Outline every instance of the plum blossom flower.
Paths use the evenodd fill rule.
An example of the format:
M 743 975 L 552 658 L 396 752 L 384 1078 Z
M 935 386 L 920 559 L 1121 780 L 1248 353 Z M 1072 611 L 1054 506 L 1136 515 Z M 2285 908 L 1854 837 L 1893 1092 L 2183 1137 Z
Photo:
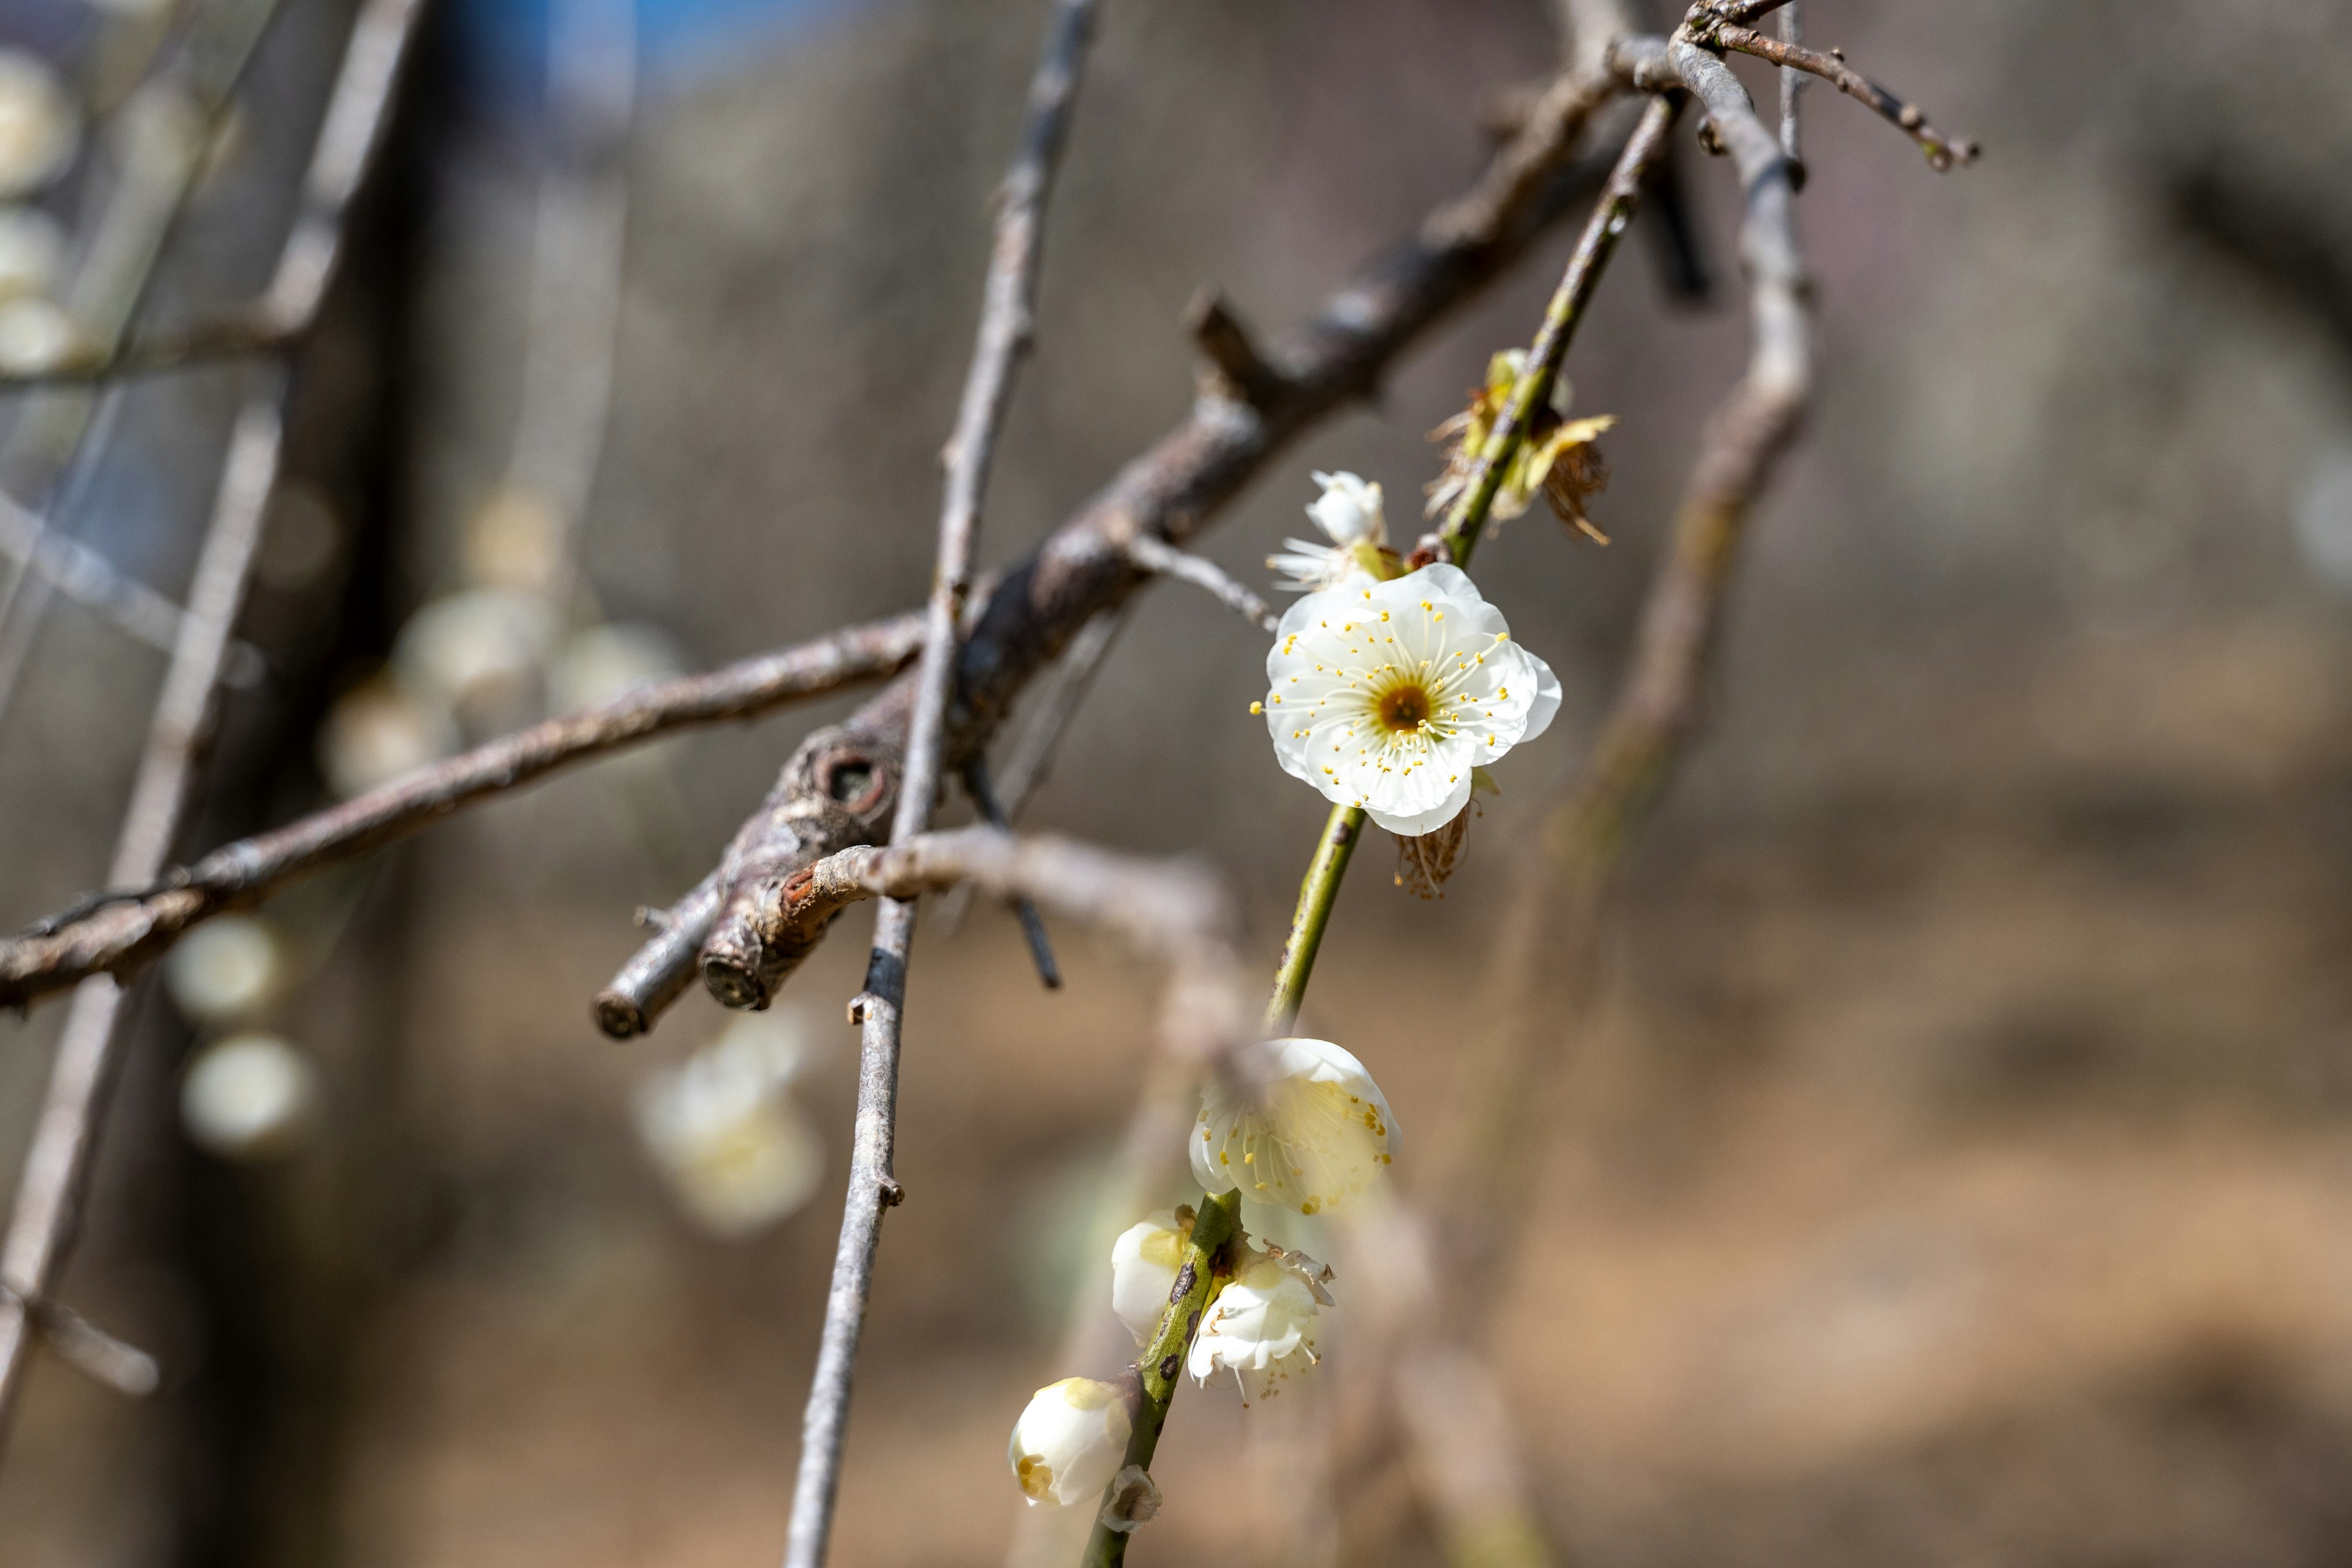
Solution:
M 1318 1363 L 1314 1325 L 1321 1309 L 1334 1303 L 1325 1286 L 1331 1271 L 1303 1254 L 1272 1247 L 1261 1251 L 1244 1247 L 1236 1259 L 1234 1275 L 1215 1297 L 1192 1343 L 1186 1366 L 1198 1384 L 1221 1368 L 1233 1372 L 1245 1403 L 1272 1396 L 1291 1374 Z
M 1008 1459 L 1024 1496 L 1032 1507 L 1041 1503 L 1061 1506 L 1094 1502 L 1122 1466 L 1132 1421 L 1120 1388 L 1108 1383 L 1075 1376 L 1038 1390 L 1017 1421 L 1009 1444 Z
M 1336 1209 L 1362 1191 L 1390 1161 L 1395 1120 L 1381 1091 L 1356 1057 L 1329 1041 L 1294 1037 L 1267 1042 L 1256 1082 L 1215 1080 L 1205 1091 L 1190 1152 L 1194 1174 L 1212 1194 L 1240 1188 L 1245 1196 L 1309 1215 Z
M 1309 593 L 1358 581 L 1377 581 L 1390 574 L 1383 553 L 1386 543 L 1381 486 L 1345 472 L 1312 474 L 1323 488 L 1322 494 L 1306 510 L 1331 543 L 1325 545 L 1293 538 L 1286 539 L 1286 552 L 1268 556 L 1267 565 L 1289 576 L 1276 585 L 1289 591 Z
M 1116 1240 L 1112 1253 L 1112 1302 L 1114 1310 L 1140 1344 L 1150 1340 L 1169 1305 L 1196 1215 L 1189 1205 L 1171 1211 L 1162 1211 L 1130 1227 Z
M 1512 641 L 1505 620 L 1460 569 L 1439 563 L 1391 581 L 1355 583 L 1303 597 L 1283 617 L 1267 660 L 1268 695 L 1262 705 L 1280 765 L 1337 804 L 1363 807 L 1381 827 L 1405 837 L 1427 834 L 1454 818 L 1471 800 L 1475 768 L 1492 764 L 1517 745 L 1546 731 L 1559 706 L 1560 687 L 1549 666 Z

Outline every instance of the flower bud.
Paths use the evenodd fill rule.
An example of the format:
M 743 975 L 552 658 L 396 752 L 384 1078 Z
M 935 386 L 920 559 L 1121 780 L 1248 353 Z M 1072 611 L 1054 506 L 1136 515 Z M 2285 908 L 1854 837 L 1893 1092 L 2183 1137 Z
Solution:
M 1084 1378 L 1069 1378 L 1038 1390 L 1021 1415 L 1013 1432 L 1007 1457 L 1023 1493 L 1032 1506 L 1043 1503 L 1061 1506 L 1095 1501 L 1122 1465 L 1132 1422 L 1123 1395 L 1117 1384 Z
M 1336 1208 L 1359 1194 L 1390 1161 L 1394 1121 L 1385 1097 L 1358 1059 L 1334 1043 L 1287 1037 L 1267 1043 L 1259 1082 L 1214 1080 L 1205 1092 L 1190 1153 L 1195 1175 L 1211 1194 L 1240 1188 L 1246 1197 L 1310 1215 Z
M 1112 1306 L 1139 1344 L 1152 1338 L 1168 1307 L 1195 1216 L 1189 1205 L 1172 1212 L 1163 1211 L 1130 1227 L 1116 1240 L 1112 1253 Z
M 1385 540 L 1382 488 L 1350 472 L 1317 473 L 1311 477 L 1323 487 L 1323 492 L 1307 510 L 1327 537 L 1342 546 L 1366 542 L 1380 543 Z

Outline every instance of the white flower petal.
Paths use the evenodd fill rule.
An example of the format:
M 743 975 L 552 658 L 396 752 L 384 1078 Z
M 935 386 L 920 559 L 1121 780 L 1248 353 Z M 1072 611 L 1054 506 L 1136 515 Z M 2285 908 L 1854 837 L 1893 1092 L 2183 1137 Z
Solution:
M 1307 1215 L 1334 1210 L 1364 1190 L 1391 1160 L 1395 1121 L 1382 1092 L 1357 1058 L 1331 1042 L 1289 1037 L 1268 1043 L 1254 1086 L 1216 1081 L 1205 1091 L 1190 1152 L 1194 1173 L 1205 1189 L 1213 1194 L 1238 1188 L 1250 1197 Z

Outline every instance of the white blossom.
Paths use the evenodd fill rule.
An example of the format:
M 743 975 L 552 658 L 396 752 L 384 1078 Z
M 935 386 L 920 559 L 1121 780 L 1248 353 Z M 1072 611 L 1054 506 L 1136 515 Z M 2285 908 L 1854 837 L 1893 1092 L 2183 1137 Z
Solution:
M 252 1020 L 268 1008 L 289 981 L 288 957 L 273 926 L 262 916 L 226 915 L 195 927 L 168 953 L 163 965 L 166 985 L 179 1012 L 192 1023 L 218 1028 Z
M 1173 1211 L 1162 1211 L 1130 1227 L 1116 1240 L 1112 1252 L 1112 1308 L 1140 1344 L 1151 1339 L 1169 1304 L 1194 1219 L 1193 1211 L 1188 1206 Z
M 75 102 L 55 70 L 40 57 L 17 48 L 0 48 L 0 200 L 12 200 L 33 194 L 54 183 L 70 166 L 79 142 L 80 124 Z
M 1268 694 L 1262 706 L 1280 765 L 1337 804 L 1363 807 L 1381 827 L 1405 837 L 1430 833 L 1455 817 L 1471 799 L 1475 770 L 1546 731 L 1559 706 L 1560 688 L 1549 666 L 1512 641 L 1504 618 L 1458 568 L 1439 563 L 1394 580 L 1352 584 L 1302 597 L 1283 617 L 1267 660 Z
M 70 315 L 63 308 L 42 297 L 24 295 L 0 302 L 0 370 L 11 374 L 34 375 L 54 371 L 65 363 L 82 344 L 82 338 Z
M 236 1036 L 205 1047 L 191 1060 L 183 1081 L 180 1105 L 183 1125 L 194 1142 L 219 1158 L 238 1162 L 268 1161 L 293 1152 L 316 1124 L 320 1100 L 317 1072 L 308 1058 L 282 1038 L 258 1034 Z
M 1019 1418 L 1011 1437 L 1007 1458 L 1024 1494 L 1032 1507 L 1043 1502 L 1061 1506 L 1095 1502 L 1122 1464 L 1132 1422 L 1121 1389 L 1108 1383 L 1074 1376 L 1038 1390 Z
M 1291 1374 L 1318 1363 L 1315 1323 L 1321 1309 L 1333 1301 L 1323 1287 L 1331 1272 L 1303 1254 L 1273 1247 L 1262 1251 L 1244 1247 L 1231 1279 L 1219 1291 L 1205 1316 L 1189 1353 L 1188 1370 L 1200 1384 L 1220 1368 L 1233 1373 L 1246 1402 L 1270 1397 Z
M 0 206 L 0 301 L 51 294 L 64 270 L 67 247 L 63 230 L 55 218 L 37 207 Z
M 635 1106 L 640 1137 L 688 1217 L 713 1235 L 729 1237 L 749 1235 L 794 1214 L 814 1195 L 825 1170 L 821 1136 L 787 1091 L 804 1061 L 804 1027 L 794 1014 L 780 1012 L 740 1016 L 711 1044 L 677 1067 L 655 1072 L 641 1085 Z
M 1306 510 L 1330 543 L 1320 544 L 1294 538 L 1285 539 L 1287 551 L 1268 556 L 1267 565 L 1288 575 L 1278 586 L 1293 592 L 1313 592 L 1360 581 L 1379 581 L 1382 575 L 1381 552 L 1386 543 L 1381 486 L 1348 472 L 1313 474 L 1324 490 Z
M 1335 1209 L 1357 1194 L 1391 1162 L 1394 1121 L 1384 1095 L 1356 1057 L 1329 1041 L 1293 1037 L 1268 1042 L 1255 1071 L 1244 1062 L 1239 1081 L 1214 1080 L 1205 1091 L 1190 1152 L 1195 1175 L 1211 1194 L 1240 1189 L 1248 1197 L 1309 1215 Z

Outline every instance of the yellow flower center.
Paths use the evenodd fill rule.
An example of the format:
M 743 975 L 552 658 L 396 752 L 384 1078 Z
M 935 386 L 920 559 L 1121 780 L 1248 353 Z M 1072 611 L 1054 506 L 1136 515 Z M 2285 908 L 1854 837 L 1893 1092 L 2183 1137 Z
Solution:
M 1392 688 L 1378 699 L 1376 711 L 1381 723 L 1389 731 L 1402 733 L 1417 731 L 1430 717 L 1433 705 L 1428 692 L 1421 684 L 1408 682 Z

